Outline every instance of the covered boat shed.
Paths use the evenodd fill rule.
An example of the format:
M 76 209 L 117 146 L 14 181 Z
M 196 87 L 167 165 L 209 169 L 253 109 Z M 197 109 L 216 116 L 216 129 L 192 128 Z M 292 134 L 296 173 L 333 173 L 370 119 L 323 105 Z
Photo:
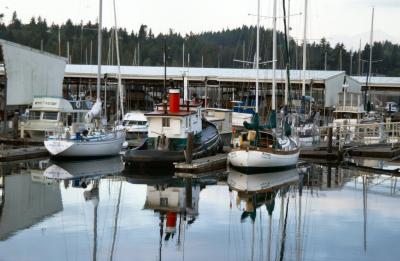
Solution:
M 159 102 L 163 94 L 169 86 L 183 87 L 185 77 L 188 81 L 191 96 L 195 93 L 197 97 L 208 97 L 207 103 L 211 106 L 228 107 L 229 101 L 254 95 L 256 76 L 256 69 L 210 68 L 174 67 L 126 66 L 121 66 L 121 74 L 125 92 L 125 98 L 127 110 L 139 109 L 138 104 L 146 104 L 148 100 Z M 323 109 L 331 107 L 336 103 L 337 93 L 341 91 L 345 75 L 345 71 L 322 71 L 310 70 L 305 72 L 306 95 L 314 98 L 319 109 Z M 83 91 L 88 95 L 95 90 L 97 66 L 93 65 L 77 65 L 67 64 L 64 81 L 64 89 L 73 90 L 79 93 Z M 270 107 L 270 103 L 273 71 L 269 69 L 260 69 L 259 77 L 260 85 L 261 106 Z M 293 100 L 300 101 L 303 78 L 303 72 L 299 70 L 291 70 L 290 75 Z M 104 83 L 106 83 L 109 91 L 115 90 L 118 68 L 117 66 L 103 66 L 102 70 Z M 277 85 L 277 106 L 283 105 L 284 90 L 286 79 L 286 70 L 276 70 L 275 74 Z M 110 97 L 110 102 L 114 98 Z
M 367 86 L 367 78 L 364 76 L 352 76 L 348 78 L 348 82 L 350 86 L 355 86 L 353 87 L 358 88 L 363 92 L 369 90 L 372 96 L 374 104 L 380 106 L 385 106 L 385 102 L 396 102 L 398 105 L 400 102 L 400 77 L 369 77 Z

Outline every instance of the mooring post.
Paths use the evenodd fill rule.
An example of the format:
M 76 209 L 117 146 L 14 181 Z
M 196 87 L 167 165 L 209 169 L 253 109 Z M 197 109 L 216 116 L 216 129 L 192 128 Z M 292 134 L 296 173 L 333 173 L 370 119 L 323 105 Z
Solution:
M 18 125 L 19 117 L 19 113 L 20 112 L 16 111 L 15 110 L 12 122 L 13 132 L 12 130 L 13 136 L 13 138 L 16 139 L 18 138 Z
M 334 128 L 330 127 L 328 129 L 328 143 L 327 150 L 328 148 L 328 153 L 332 153 L 333 137 L 333 129 Z
M 192 208 L 192 178 L 186 178 L 185 186 L 186 198 L 186 207 L 188 208 Z
M 184 151 L 185 155 L 186 162 L 187 164 L 191 164 L 192 162 L 193 146 L 193 142 L 194 136 L 193 132 L 189 132 L 188 135 L 187 139 L 186 150 Z

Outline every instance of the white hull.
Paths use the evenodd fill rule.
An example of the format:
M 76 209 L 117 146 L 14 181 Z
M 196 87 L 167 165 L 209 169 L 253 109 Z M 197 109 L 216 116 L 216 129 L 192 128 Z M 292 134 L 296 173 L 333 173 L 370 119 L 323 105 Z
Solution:
M 299 156 L 300 152 L 298 151 L 291 154 L 286 154 L 286 155 L 260 151 L 252 150 L 239 150 L 228 153 L 228 163 L 234 167 L 241 170 L 246 173 L 264 171 L 270 170 L 275 171 L 283 170 L 293 168 L 296 166 Z
M 46 140 L 44 143 L 46 148 L 52 156 L 63 157 L 97 157 L 117 155 L 120 153 L 123 144 L 125 140 L 125 132 L 119 131 L 115 133 L 114 137 L 103 140 L 87 141 L 79 140 L 81 141 L 71 140 L 56 140 L 58 139 L 50 140 Z
M 228 182 L 229 187 L 237 191 L 246 192 L 260 192 L 266 190 L 273 189 L 281 186 L 299 181 L 299 174 L 297 168 L 288 170 L 275 172 L 257 174 L 251 175 L 247 175 L 239 172 L 232 169 L 229 170 L 228 178 L 227 182 Z

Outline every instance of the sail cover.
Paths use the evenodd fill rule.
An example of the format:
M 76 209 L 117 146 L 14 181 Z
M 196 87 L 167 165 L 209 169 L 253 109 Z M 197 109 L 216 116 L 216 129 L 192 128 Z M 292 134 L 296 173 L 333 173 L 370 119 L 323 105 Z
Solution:
M 65 70 L 66 62 L 65 58 L 54 55 L 0 39 L 0 43 L 3 53 L 5 70 L 7 81 L 7 105 L 26 105 L 31 104 L 34 96 L 51 96 L 62 97 L 62 86 Z

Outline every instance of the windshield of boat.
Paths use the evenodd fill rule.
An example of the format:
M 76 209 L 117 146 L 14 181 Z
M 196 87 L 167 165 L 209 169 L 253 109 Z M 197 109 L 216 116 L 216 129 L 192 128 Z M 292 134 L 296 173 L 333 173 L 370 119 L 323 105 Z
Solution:
M 123 122 L 123 126 L 129 126 L 136 125 L 143 126 L 147 124 L 147 121 L 131 121 L 127 120 Z
M 42 111 L 29 111 L 29 120 L 40 120 L 41 112 Z
M 43 112 L 43 117 L 42 115 L 43 120 L 57 120 L 58 118 L 58 112 L 45 112 L 47 111 Z

